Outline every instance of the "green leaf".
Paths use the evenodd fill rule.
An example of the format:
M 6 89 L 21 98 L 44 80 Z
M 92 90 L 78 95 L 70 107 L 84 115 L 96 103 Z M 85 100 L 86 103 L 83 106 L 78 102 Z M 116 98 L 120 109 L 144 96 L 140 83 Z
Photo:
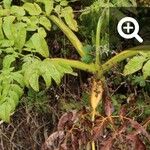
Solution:
M 32 88 L 36 91 L 38 92 L 39 90 L 39 76 L 38 71 L 35 71 L 31 76 L 29 80 L 29 83 Z
M 3 81 L 2 88 L 3 88 L 2 92 L 2 96 L 0 100 L 0 104 L 2 104 L 5 100 L 5 99 L 8 95 L 9 89 L 10 91 L 10 85 L 11 87 L 9 79 L 6 81 L 6 79 L 3 79 Z M 8 75 L 7 77 L 9 77 Z
M 39 77 L 42 76 L 46 84 L 47 89 L 51 84 L 51 80 L 53 79 L 58 85 L 61 81 L 61 77 L 62 78 L 64 74 L 69 74 L 76 75 L 73 71 L 71 67 L 68 65 L 64 64 L 61 62 L 57 62 L 52 60 L 48 58 L 42 61 L 38 60 L 30 63 L 27 64 L 29 65 L 25 65 L 23 71 L 24 69 L 24 78 L 25 84 L 28 88 L 29 86 L 29 85 L 36 91 L 40 90 L 39 89 Z
M 51 13 L 53 9 L 54 1 L 52 0 L 37 0 L 37 2 L 40 2 L 44 4 L 45 6 L 45 11 L 47 16 L 49 16 Z
M 61 6 L 60 5 L 56 5 L 56 8 L 55 6 L 54 10 L 58 15 L 61 14 Z
M 133 7 L 137 7 L 137 2 L 134 0 L 130 0 L 130 2 L 131 2 Z
M 10 15 L 10 9 L 0 9 L 0 17 L 2 17 Z
M 150 77 L 150 60 L 148 60 L 143 67 L 143 69 L 142 70 L 144 79 L 146 79 L 149 75 Z
M 31 16 L 30 19 L 31 23 L 36 24 L 40 23 L 39 22 L 39 16 Z
M 14 55 L 6 55 L 3 60 L 3 68 L 7 69 L 10 68 L 11 63 L 15 61 L 16 60 L 16 56 Z
M 138 71 L 142 68 L 143 64 L 146 60 L 146 58 L 142 56 L 136 56 L 131 59 L 129 61 L 125 67 L 124 70 L 124 75 L 127 75 L 132 74 Z
M 4 17 L 3 30 L 5 34 L 8 39 L 13 39 L 14 37 L 13 28 L 13 24 L 12 24 L 15 19 L 15 17 L 13 16 L 6 16 L 8 17 Z
M 81 59 L 83 62 L 89 64 L 87 63 L 92 63 L 94 58 L 92 55 L 87 54 L 87 55 L 81 58 Z
M 47 43 L 43 37 L 42 36 L 41 37 L 39 33 L 35 33 L 31 38 L 31 40 L 36 50 L 36 52 L 37 52 L 43 56 L 44 57 L 49 57 L 49 51 Z
M 32 52 L 35 51 L 35 48 L 30 38 L 25 44 L 25 48 L 26 47 L 24 50 Z
M 11 72 L 12 79 L 15 81 L 19 84 L 20 84 L 20 86 L 24 87 L 25 84 L 23 79 L 24 79 L 22 74 L 18 72 L 13 72 L 12 74 Z
M 74 18 L 73 9 L 72 8 L 68 6 L 69 7 L 65 7 L 62 12 L 62 16 L 64 17 L 65 21 L 70 28 L 74 31 L 78 31 L 78 26 L 76 20 Z
M 24 9 L 31 15 L 39 15 L 43 12 L 42 11 L 39 5 L 35 3 L 30 3 L 26 2 L 23 6 Z
M 38 28 L 38 32 L 44 39 L 46 37 L 47 33 L 46 33 L 44 28 L 43 27 L 39 27 L 41 28 Z
M 19 96 L 20 98 L 23 94 L 23 87 L 22 89 L 19 85 L 15 84 L 11 84 L 11 89 L 13 89 L 13 91 L 17 93 Z
M 67 6 L 68 5 L 68 1 L 64 0 L 62 0 L 60 3 L 61 6 Z
M 39 16 L 32 16 L 27 18 L 23 17 L 25 18 L 22 20 L 26 20 L 24 21 L 27 22 L 27 31 L 36 31 L 38 29 L 39 23 Z
M 139 54 L 140 54 L 144 57 L 146 58 L 150 58 L 150 51 L 140 51 Z
M 22 96 L 23 92 L 23 87 L 21 87 L 16 83 L 15 85 L 14 80 L 12 77 L 13 75 L 14 74 L 19 72 L 11 72 L 14 71 L 10 68 L 11 69 L 7 69 L 3 71 L 2 72 L 0 75 L 0 119 L 1 119 L 6 122 L 9 122 L 10 121 L 10 117 L 14 111 L 17 105 L 18 105 L 19 99 Z M 7 57 L 8 59 L 7 55 L 5 58 Z
M 134 86 L 135 85 L 140 85 L 141 87 L 145 87 L 146 85 L 145 78 L 144 80 L 143 76 L 136 76 L 134 77 L 133 77 L 132 81 Z
M 34 62 L 28 62 L 24 63 L 22 70 L 24 70 L 24 79 L 25 85 L 29 88 L 30 83 L 29 82 L 30 78 L 32 75 L 33 74 L 38 70 L 38 66 L 40 65 L 40 61 L 36 59 L 34 59 Z
M 14 91 L 19 95 L 20 98 L 23 94 L 23 87 L 22 89 L 19 85 L 15 84 L 11 84 L 11 87 L 13 90 Z
M 39 23 L 43 26 L 48 30 L 52 29 L 51 28 L 51 23 L 49 19 L 48 20 L 45 16 L 41 16 L 43 17 L 40 17 Z
M 23 47 L 24 47 L 26 40 L 26 33 L 27 33 L 25 28 L 23 27 L 21 27 L 17 29 L 17 36 L 15 38 L 15 47 L 21 52 Z
M 10 115 L 12 111 L 11 106 L 8 102 L 6 102 L 0 105 L 0 117 L 3 121 L 7 122 L 10 122 Z
M 3 0 L 4 9 L 5 8 L 10 8 L 12 0 Z
M 14 112 L 16 105 L 17 107 L 17 105 L 19 101 L 19 96 L 15 91 L 11 90 L 9 92 L 9 103 L 11 104 L 11 108 Z
M 86 53 L 91 53 L 93 49 L 93 47 L 92 46 L 87 44 L 87 45 L 84 46 L 83 49 L 85 52 Z
M 0 40 L 4 39 L 4 35 L 2 29 L 2 18 L 0 18 Z
M 11 48 L 10 47 L 14 45 L 14 40 L 9 40 L 3 39 L 5 40 L 1 40 L 0 43 L 1 47 L 6 48 L 7 47 Z M 5 50 L 6 50 L 7 49 L 5 49 Z
M 6 53 L 13 53 L 14 51 L 15 50 L 11 47 L 7 48 L 5 50 Z
M 72 68 L 68 65 L 64 64 L 60 62 L 54 62 L 56 63 L 53 62 L 57 68 L 57 69 L 62 75 L 63 76 L 65 74 L 71 74 L 75 76 L 77 76 L 77 73 L 74 73 Z
M 25 15 L 25 11 L 24 11 L 23 7 L 17 6 L 12 6 L 11 9 L 11 13 L 17 16 L 24 16 Z
M 45 66 L 47 72 L 54 80 L 58 85 L 61 81 L 61 78 L 62 76 L 59 71 L 58 71 L 56 66 L 47 59 L 46 58 L 43 62 L 43 66 Z
M 47 89 L 51 84 L 52 81 L 50 80 L 52 80 L 48 71 L 47 71 L 43 74 L 42 75 L 42 76 L 46 84 Z

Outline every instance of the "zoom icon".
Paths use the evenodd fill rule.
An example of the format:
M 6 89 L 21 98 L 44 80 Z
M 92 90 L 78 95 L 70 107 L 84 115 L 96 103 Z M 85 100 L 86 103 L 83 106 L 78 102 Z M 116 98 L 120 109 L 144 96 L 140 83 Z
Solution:
M 117 26 L 117 30 L 120 36 L 126 39 L 129 39 L 136 38 L 138 42 L 139 41 L 141 44 L 143 41 L 143 40 L 141 36 L 139 36 L 139 23 L 136 21 L 137 20 L 131 17 L 125 17 L 123 18 L 119 21 L 119 22 Z

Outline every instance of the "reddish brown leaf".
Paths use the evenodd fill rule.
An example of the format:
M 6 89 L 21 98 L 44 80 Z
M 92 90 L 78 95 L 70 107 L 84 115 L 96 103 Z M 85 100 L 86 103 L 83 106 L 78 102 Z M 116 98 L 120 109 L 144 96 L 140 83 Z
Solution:
M 136 140 L 135 149 L 138 150 L 146 150 L 146 146 L 145 145 L 138 136 L 135 136 L 135 142 Z
M 107 124 L 108 124 L 108 120 L 106 120 L 104 119 L 99 125 L 94 127 L 93 130 L 92 134 L 93 132 L 93 136 L 92 136 L 94 140 L 96 140 L 101 136 L 103 136 L 104 128 L 106 128 Z
M 73 150 L 77 150 L 79 147 L 79 141 L 78 137 L 72 134 L 71 137 L 72 148 Z
M 146 129 L 149 123 L 150 125 L 150 117 L 148 117 L 142 124 Z
M 80 136 L 82 145 L 86 145 L 90 140 L 91 142 L 91 135 L 90 131 L 89 131 L 83 130 L 85 131 L 81 131 L 81 138 Z
M 45 141 L 44 145 L 43 145 L 41 150 L 51 150 L 58 149 L 59 145 L 63 140 L 65 135 L 64 132 L 65 131 L 58 131 L 56 132 L 55 132 L 49 136 L 47 140 Z
M 110 116 L 113 112 L 114 110 L 114 106 L 113 108 L 112 102 L 110 97 L 106 97 L 104 101 L 104 109 L 106 116 Z
M 74 121 L 78 119 L 78 114 L 76 110 L 72 110 L 74 111 L 68 112 L 66 113 L 62 115 L 62 116 L 59 120 L 58 126 L 58 130 L 64 130 L 67 126 L 67 128 L 71 128 L 73 123 L 76 122 Z
M 133 119 L 128 118 L 128 120 L 133 128 L 137 130 L 135 131 L 133 131 L 132 135 L 134 132 L 134 135 L 143 134 L 146 138 L 147 136 L 147 138 L 149 141 L 150 143 L 150 136 L 143 126 L 136 121 L 132 120 Z
M 110 136 L 107 140 L 102 143 L 102 146 L 100 146 L 100 150 L 111 150 L 112 145 L 113 141 L 113 138 L 111 137 Z
M 146 146 L 145 145 L 141 140 L 138 135 L 133 135 L 131 134 L 125 137 L 130 140 L 131 142 L 132 140 L 132 144 L 135 150 L 146 150 Z

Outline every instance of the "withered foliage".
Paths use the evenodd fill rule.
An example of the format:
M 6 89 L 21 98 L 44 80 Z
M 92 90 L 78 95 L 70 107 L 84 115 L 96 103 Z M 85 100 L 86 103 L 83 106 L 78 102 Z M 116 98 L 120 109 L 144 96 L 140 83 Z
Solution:
M 94 80 L 92 88 L 92 92 L 90 101 L 91 103 L 91 110 L 84 108 L 80 111 L 74 110 L 64 114 L 60 119 L 57 127 L 57 131 L 49 136 L 49 137 L 42 146 L 42 150 L 92 150 L 93 142 L 96 150 L 146 150 L 146 143 L 150 143 L 150 135 L 147 131 L 148 124 L 150 123 L 150 118 L 147 118 L 142 124 L 133 119 L 128 116 L 127 110 L 128 104 L 123 104 L 120 110 L 118 115 L 113 115 L 114 109 L 111 98 L 108 93 L 104 90 L 102 85 L 100 81 L 96 81 Z M 103 114 L 99 114 L 96 110 L 101 98 L 102 102 Z M 94 120 L 92 117 L 94 110 Z M 98 93 L 97 95 L 97 91 L 99 91 Z
M 112 115 L 112 107 L 109 101 L 105 105 L 105 114 L 107 115 L 102 116 L 98 114 L 96 115 L 95 120 L 93 123 L 91 120 L 91 114 L 89 110 L 85 109 L 85 108 L 79 111 L 74 110 L 64 114 L 60 119 L 58 125 L 58 129 L 55 133 L 51 134 L 47 140 L 45 142 L 42 147 L 42 150 L 91 150 L 91 143 L 93 140 L 96 144 L 96 150 L 123 150 L 121 149 L 128 150 L 146 150 L 146 146 L 145 142 L 150 143 L 150 135 L 146 130 L 147 126 L 143 126 L 149 122 L 149 119 L 145 122 L 141 124 L 127 116 L 126 117 L 125 106 L 122 106 L 121 110 L 119 115 L 115 116 Z

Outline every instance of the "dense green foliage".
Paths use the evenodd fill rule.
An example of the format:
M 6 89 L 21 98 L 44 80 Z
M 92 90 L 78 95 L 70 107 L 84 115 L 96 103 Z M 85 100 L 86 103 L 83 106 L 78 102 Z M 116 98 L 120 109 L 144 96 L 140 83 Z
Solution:
M 57 84 L 59 84 L 61 79 L 65 73 L 74 74 L 72 69 L 69 65 L 65 65 L 60 62 L 55 62 L 51 61 L 50 51 L 48 45 L 46 41 L 47 31 L 52 30 L 52 24 L 49 18 L 50 14 L 55 14 L 61 18 L 64 18 L 71 30 L 77 31 L 78 29 L 76 21 L 74 20 L 73 9 L 69 6 L 67 1 L 60 1 L 38 0 L 33 3 L 25 1 L 20 3 L 22 5 L 11 5 L 11 0 L 3 0 L 3 4 L 0 8 L 0 49 L 2 64 L 1 63 L 0 86 L 0 118 L 3 120 L 8 122 L 11 114 L 15 109 L 23 92 L 25 86 L 32 87 L 35 91 L 39 91 L 39 77 L 42 76 L 48 88 L 51 84 L 51 79 L 54 79 Z

